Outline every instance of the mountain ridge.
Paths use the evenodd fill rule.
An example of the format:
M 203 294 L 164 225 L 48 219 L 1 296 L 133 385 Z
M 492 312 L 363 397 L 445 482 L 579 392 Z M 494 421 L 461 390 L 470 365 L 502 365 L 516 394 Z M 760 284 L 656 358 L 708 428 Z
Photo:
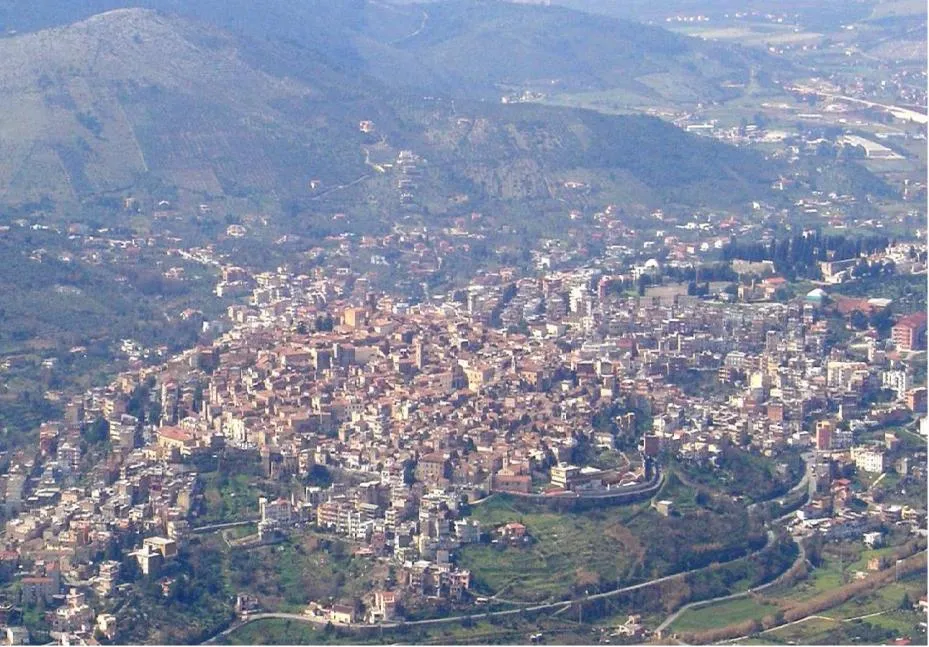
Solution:
M 448 197 L 470 191 L 474 200 L 552 199 L 551 184 L 574 172 L 596 176 L 605 202 L 631 188 L 651 205 L 670 199 L 687 203 L 745 201 L 775 175 L 757 155 L 689 135 L 656 119 L 599 116 L 575 109 L 534 105 L 507 106 L 475 97 L 455 101 L 428 100 L 356 71 L 351 65 L 339 66 L 298 43 L 246 39 L 202 22 L 141 7 L 105 12 L 74 24 L 0 39 L 0 95 L 9 109 L 0 116 L 0 200 L 14 205 L 47 199 L 70 205 L 146 186 L 184 192 L 202 201 L 224 196 L 248 199 L 263 210 L 281 210 L 286 201 L 303 209 L 323 209 L 330 188 L 356 183 L 388 213 L 401 208 L 397 191 L 366 162 L 367 149 L 413 149 L 438 163 L 425 172 L 432 190 L 423 211 L 447 212 Z M 462 140 L 456 124 L 462 116 L 487 123 L 484 139 Z M 740 180 L 721 184 L 711 159 L 737 170 Z M 689 191 L 700 182 L 718 185 L 719 192 Z M 360 132 L 362 120 L 376 124 L 374 134 Z M 311 179 L 326 187 L 320 195 L 308 188 Z M 674 168 L 663 158 L 679 155 Z

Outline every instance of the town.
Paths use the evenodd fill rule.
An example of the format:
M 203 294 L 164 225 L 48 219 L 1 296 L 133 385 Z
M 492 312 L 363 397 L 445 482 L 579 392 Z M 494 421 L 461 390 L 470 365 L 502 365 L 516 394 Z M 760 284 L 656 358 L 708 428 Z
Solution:
M 247 303 L 230 306 L 223 320 L 202 324 L 216 333 L 213 341 L 149 366 L 140 360 L 105 388 L 94 388 L 67 403 L 64 419 L 42 424 L 38 447 L 16 451 L 3 478 L 6 521 L 2 561 L 20 586 L 4 612 L 11 623 L 13 609 L 44 608 L 53 637 L 66 642 L 120 637 L 120 615 L 107 611 L 131 584 L 125 561 L 136 564 L 135 577 L 155 578 L 167 592 L 174 582 L 159 573 L 202 533 L 244 527 L 248 534 L 223 535 L 230 550 L 246 550 L 310 531 L 346 539 L 358 557 L 390 565 L 396 576 L 358 599 L 311 600 L 304 614 L 315 622 L 345 625 L 395 622 L 430 598 L 475 605 L 471 573 L 454 559 L 461 547 L 485 541 L 521 542 L 530 538 L 517 520 L 485 528 L 468 511 L 488 496 L 522 497 L 560 510 L 590 499 L 607 506 L 649 498 L 663 515 L 673 514 L 675 502 L 657 498 L 668 460 L 713 471 L 729 448 L 768 460 L 785 482 L 781 502 L 799 492 L 790 526 L 795 534 L 880 542 L 886 522 L 924 539 L 927 509 L 917 493 L 905 505 L 869 496 L 881 478 L 926 482 L 926 394 L 925 381 L 926 313 L 920 311 L 880 323 L 893 301 L 828 295 L 830 277 L 862 266 L 892 264 L 895 272 L 925 273 L 926 246 L 907 243 L 862 253 L 860 259 L 821 262 L 822 285 L 789 299 L 771 264 L 744 261 L 737 291 L 661 284 L 673 268 L 617 245 L 574 269 L 548 270 L 556 251 L 537 254 L 538 276 L 518 276 L 514 270 L 485 271 L 468 287 L 412 304 L 370 289 L 366 278 L 337 274 L 256 273 L 222 262 L 217 292 L 234 288 L 248 295 Z M 237 502 L 241 516 L 212 519 L 206 485 L 223 463 L 259 465 L 261 478 L 278 483 L 277 493 Z M 242 617 L 259 610 L 258 598 L 242 592 L 235 603 Z M 84 472 L 89 453 L 106 452 Z

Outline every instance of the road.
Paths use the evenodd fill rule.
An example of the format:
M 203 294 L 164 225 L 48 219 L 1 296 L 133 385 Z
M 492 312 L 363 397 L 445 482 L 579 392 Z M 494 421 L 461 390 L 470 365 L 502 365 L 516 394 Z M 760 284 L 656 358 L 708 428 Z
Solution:
M 780 630 L 790 626 L 803 623 L 812 620 L 822 620 L 834 622 L 851 622 L 878 616 L 886 614 L 894 609 L 886 609 L 886 610 L 849 618 L 839 619 L 816 614 L 811 615 L 758 632 L 758 635 Z M 748 635 L 722 641 L 722 643 L 730 643 L 745 639 L 749 637 Z
M 516 609 L 484 613 L 477 613 L 401 623 L 383 623 L 379 625 L 356 625 L 365 628 L 371 628 L 379 626 L 386 629 L 396 628 L 402 624 L 406 626 L 421 626 L 460 622 L 466 618 L 491 617 L 503 617 L 540 611 L 549 611 L 562 612 L 578 602 L 586 602 L 605 599 L 677 579 L 705 570 L 711 567 L 702 567 L 661 577 L 637 584 L 613 589 L 604 592 L 588 595 L 576 600 L 563 601 L 526 606 Z M 264 619 L 285 619 L 323 626 L 328 623 L 328 619 L 312 618 L 304 615 L 269 612 L 251 615 L 246 621 L 239 620 L 222 632 L 201 644 L 209 644 L 235 631 L 246 624 Z M 775 580 L 750 590 L 685 606 L 674 616 L 662 623 L 662 627 L 670 625 L 676 617 L 688 607 L 746 595 L 753 591 L 762 589 L 772 585 L 779 580 Z M 773 530 L 768 528 L 766 544 L 751 554 L 756 554 L 766 549 L 774 540 L 776 536 Z M 659 477 L 657 485 L 662 485 L 664 478 L 663 472 Z M 794 488 L 806 487 L 802 479 Z M 794 514 L 790 513 L 776 520 L 775 523 Z M 801 555 L 805 560 L 805 553 L 801 544 Z
M 249 525 L 252 525 L 258 522 L 258 518 L 244 520 L 207 525 L 190 529 L 191 534 L 199 534 L 212 532 L 218 530 Z
M 468 618 L 503 617 L 541 611 L 562 611 L 579 602 L 587 602 L 608 598 L 670 581 L 711 568 L 708 566 L 680 572 L 633 585 L 622 587 L 572 600 L 540 604 L 509 610 L 453 616 L 400 623 L 383 623 L 379 625 L 355 625 L 362 628 L 377 628 L 392 629 L 402 625 L 407 627 L 435 625 L 460 622 Z M 324 627 L 329 621 L 325 618 L 313 618 L 305 615 L 269 612 L 252 614 L 247 620 L 238 621 L 222 632 L 201 644 L 210 644 L 249 623 L 265 619 L 284 619 L 298 621 Z M 768 547 L 775 538 L 775 532 L 768 530 L 766 544 L 752 555 Z
M 821 96 L 863 105 L 867 107 L 878 108 L 884 109 L 900 119 L 908 120 L 923 125 L 929 123 L 929 116 L 907 108 L 879 103 L 847 96 L 820 92 L 816 92 Z
M 680 608 L 667 618 L 657 627 L 656 632 L 662 632 L 668 628 L 681 615 L 689 609 L 710 605 L 714 603 L 744 597 L 756 592 L 762 591 L 779 583 L 781 576 L 777 576 L 779 577 L 767 583 L 748 589 L 745 591 L 709 599 L 688 603 Z M 800 560 L 807 560 L 805 548 L 803 544 L 798 538 L 794 537 L 800 551 L 797 558 L 791 566 L 791 568 Z
M 315 201 L 329 194 L 355 185 L 371 177 L 371 174 L 365 174 L 346 184 L 340 184 L 322 191 L 309 198 L 309 200 Z

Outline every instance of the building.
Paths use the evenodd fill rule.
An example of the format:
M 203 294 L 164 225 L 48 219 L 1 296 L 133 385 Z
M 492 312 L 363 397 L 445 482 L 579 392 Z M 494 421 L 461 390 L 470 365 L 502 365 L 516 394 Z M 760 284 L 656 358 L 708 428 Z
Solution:
M 882 451 L 874 450 L 870 448 L 852 452 L 856 467 L 860 470 L 870 473 L 883 473 L 885 470 L 885 455 Z
M 472 543 L 476 543 L 480 541 L 481 530 L 481 526 L 479 521 L 468 518 L 469 519 L 461 519 L 454 522 L 455 535 L 462 544 Z
M 101 563 L 98 575 L 94 583 L 95 590 L 98 596 L 105 598 L 112 594 L 115 589 L 118 582 L 120 570 L 120 562 L 112 560 Z
M 551 477 L 551 484 L 556 487 L 566 490 L 573 490 L 579 487 L 592 486 L 602 482 L 604 475 L 604 471 L 590 467 L 581 468 L 577 466 L 564 464 L 560 464 L 551 467 L 550 473 Z
M 927 390 L 924 386 L 918 388 L 909 390 L 906 394 L 906 403 L 908 408 L 915 413 L 920 414 L 925 414 L 927 410 Z
M 669 500 L 659 500 L 654 503 L 654 506 L 657 512 L 663 516 L 667 517 L 671 515 L 673 511 L 673 502 Z
M 151 537 L 143 539 L 143 547 L 149 547 L 154 551 L 159 553 L 167 561 L 177 556 L 178 551 L 176 541 L 163 537 Z
M 356 616 L 354 607 L 350 605 L 340 604 L 334 604 L 329 613 L 329 617 L 330 621 L 336 624 L 351 624 L 355 622 Z
M 825 420 L 821 420 L 816 423 L 816 449 L 821 451 L 832 449 L 832 440 L 835 427 L 831 421 Z
M 21 581 L 21 587 L 20 600 L 22 605 L 27 606 L 36 604 L 39 600 L 48 605 L 52 600 L 53 596 L 58 595 L 60 588 L 60 579 L 49 576 L 41 577 L 24 577 Z
M 292 518 L 292 509 L 289 501 L 283 498 L 278 498 L 277 500 L 269 502 L 266 497 L 259 497 L 259 504 L 261 521 L 275 523 L 281 525 L 285 525 L 290 523 Z
M 436 453 L 432 453 L 419 458 L 415 470 L 415 475 L 417 480 L 428 483 L 437 483 L 439 480 L 447 477 L 449 466 L 447 459 L 441 454 Z
M 897 349 L 902 351 L 921 350 L 926 348 L 927 312 L 918 312 L 902 318 L 893 326 L 891 338 Z
M 527 529 L 525 525 L 517 522 L 512 522 L 504 525 L 497 529 L 501 538 L 512 541 L 513 540 L 520 540 L 526 537 Z
M 864 543 L 870 548 L 875 548 L 881 546 L 883 543 L 883 537 L 882 533 L 878 531 L 868 532 L 864 533 L 863 538 Z
M 374 595 L 374 603 L 369 612 L 368 621 L 372 623 L 381 622 L 390 622 L 396 618 L 396 608 L 397 602 L 395 593 L 391 591 L 376 591 Z
M 194 438 L 192 434 L 178 427 L 164 427 L 158 430 L 157 439 L 158 447 L 169 453 L 177 452 L 180 456 L 187 456 L 191 454 L 195 444 Z

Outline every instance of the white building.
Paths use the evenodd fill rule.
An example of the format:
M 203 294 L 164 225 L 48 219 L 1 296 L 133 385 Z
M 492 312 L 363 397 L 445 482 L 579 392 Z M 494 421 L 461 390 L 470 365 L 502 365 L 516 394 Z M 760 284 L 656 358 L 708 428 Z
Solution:
M 912 381 L 910 377 L 905 371 L 899 370 L 890 370 L 882 372 L 882 384 L 883 388 L 893 390 L 899 399 L 904 398 L 906 393 L 912 386 Z
M 865 449 L 853 448 L 852 453 L 857 468 L 865 472 L 879 474 L 885 472 L 885 456 L 883 452 L 874 450 L 869 448 Z

